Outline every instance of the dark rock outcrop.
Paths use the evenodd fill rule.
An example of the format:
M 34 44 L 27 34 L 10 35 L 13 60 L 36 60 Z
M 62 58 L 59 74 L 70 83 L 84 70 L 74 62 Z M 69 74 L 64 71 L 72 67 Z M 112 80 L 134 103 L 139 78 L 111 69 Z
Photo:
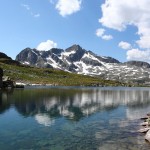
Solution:
M 70 47 L 65 50 L 66 52 L 70 52 L 74 51 L 74 53 L 72 54 L 70 54 L 69 59 L 71 62 L 80 61 L 83 56 L 83 55 L 87 52 L 78 45 L 74 45 Z
M 76 72 L 76 70 L 79 70 L 75 63 L 78 62 L 82 62 L 87 65 L 96 66 L 102 66 L 101 61 L 107 63 L 119 63 L 119 61 L 113 58 L 109 57 L 102 57 L 98 56 L 90 51 L 87 51 L 80 46 L 78 45 L 74 45 L 64 50 L 56 48 L 52 48 L 51 50 L 47 51 L 39 51 L 35 49 L 27 48 L 23 50 L 16 56 L 16 60 L 21 62 L 22 63 L 27 64 L 38 67 L 42 67 L 51 68 L 53 65 L 53 68 L 57 67 L 55 68 L 57 68 L 74 72 Z M 89 54 L 90 56 L 90 57 L 88 56 Z M 54 64 L 55 62 L 55 67 Z M 96 59 L 93 59 L 94 58 Z M 82 67 L 83 69 L 83 66 Z
M 19 65 L 20 63 L 18 61 L 12 60 L 12 58 L 8 56 L 4 53 L 0 52 L 0 62 L 4 63 L 9 64 Z
M 16 60 L 19 61 L 21 60 L 21 62 L 30 62 L 30 65 L 33 65 L 37 62 L 38 58 L 37 56 L 38 54 L 40 52 L 35 49 L 34 49 L 27 48 L 23 50 L 16 56 Z
M 129 65 L 137 66 L 137 67 L 150 68 L 150 64 L 146 62 L 138 61 L 127 61 L 129 62 L 125 62 L 124 64 Z
M 102 66 L 102 65 L 98 60 L 94 60 L 87 57 L 81 59 L 85 64 L 95 66 Z
M 3 76 L 3 70 L 4 69 L 0 68 L 0 76 Z
M 0 68 L 0 88 L 2 88 L 2 80 L 3 74 L 3 70 L 4 69 Z
M 12 58 L 8 56 L 4 53 L 0 52 L 0 59 L 8 59 L 12 60 Z

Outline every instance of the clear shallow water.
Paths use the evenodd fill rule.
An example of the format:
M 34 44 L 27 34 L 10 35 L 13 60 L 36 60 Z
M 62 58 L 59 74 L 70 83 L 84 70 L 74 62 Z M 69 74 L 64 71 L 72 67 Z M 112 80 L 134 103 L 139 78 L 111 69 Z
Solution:
M 150 144 L 144 141 L 144 134 L 139 134 L 137 131 L 140 127 L 141 120 L 139 118 L 143 116 L 148 112 L 150 112 L 150 88 L 82 88 L 69 88 L 56 87 L 58 88 L 40 89 L 25 89 L 9 91 L 0 91 L 0 149 L 3 150 L 72 150 L 145 150 L 150 149 Z

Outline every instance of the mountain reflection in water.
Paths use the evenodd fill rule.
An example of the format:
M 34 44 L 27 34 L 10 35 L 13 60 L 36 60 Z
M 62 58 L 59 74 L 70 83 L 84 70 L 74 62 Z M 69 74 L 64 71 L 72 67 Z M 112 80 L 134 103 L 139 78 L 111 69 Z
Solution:
M 126 106 L 126 117 L 130 119 L 136 119 L 144 115 L 145 115 L 145 110 L 150 110 L 150 106 L 147 104 L 150 104 L 150 91 L 148 88 L 143 90 L 136 88 L 137 89 L 127 88 L 121 88 L 120 90 L 113 88 L 73 88 L 75 89 L 69 88 L 51 88 L 49 89 L 31 89 L 3 91 L 0 92 L 0 112 L 1 114 L 13 106 L 22 116 L 26 117 L 33 116 L 38 123 L 43 125 L 48 126 L 55 124 L 55 119 L 60 117 L 64 117 L 69 120 L 78 121 L 83 118 L 91 115 L 96 112 L 101 111 L 107 111 L 112 110 L 121 105 Z M 144 107 L 144 111 L 142 111 Z

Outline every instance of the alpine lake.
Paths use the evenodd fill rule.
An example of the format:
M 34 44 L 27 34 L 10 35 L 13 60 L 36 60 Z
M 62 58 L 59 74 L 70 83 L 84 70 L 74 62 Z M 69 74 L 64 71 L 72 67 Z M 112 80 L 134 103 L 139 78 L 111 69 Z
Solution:
M 136 132 L 139 130 L 141 121 L 140 118 L 150 112 L 150 88 L 137 88 L 115 87 L 85 87 L 87 88 L 79 87 L 27 87 L 23 89 L 16 89 L 0 90 L 0 150 L 146 150 L 150 149 L 150 144 L 144 140 L 144 134 Z

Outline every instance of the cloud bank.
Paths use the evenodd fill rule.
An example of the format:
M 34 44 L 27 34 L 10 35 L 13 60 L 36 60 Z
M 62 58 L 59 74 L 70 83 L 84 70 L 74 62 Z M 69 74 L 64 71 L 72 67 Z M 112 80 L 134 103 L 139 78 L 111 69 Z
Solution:
M 58 0 L 57 5 L 56 3 L 56 8 L 59 12 L 60 15 L 64 17 L 67 17 L 65 16 L 70 15 L 80 10 L 81 9 L 81 5 L 82 1 L 80 0 Z
M 137 29 L 137 33 L 135 33 L 139 35 L 139 40 L 138 40 L 135 42 L 138 46 L 140 48 L 136 49 L 131 49 L 131 50 L 127 52 L 127 59 L 136 59 L 140 60 L 149 61 L 150 62 L 148 58 L 149 57 L 150 47 L 150 11 L 149 7 L 150 5 L 150 0 L 106 0 L 104 4 L 101 6 L 102 10 L 102 16 L 99 20 L 99 21 L 103 26 L 120 31 L 124 31 L 127 27 L 129 25 L 135 26 Z M 120 43 L 120 47 L 127 49 L 128 46 L 131 46 L 124 43 Z M 139 50 L 141 49 L 146 49 L 144 50 Z
M 103 15 L 101 19 L 99 19 L 99 22 L 103 25 L 107 27 L 121 31 L 125 30 L 128 24 L 129 25 L 133 25 L 137 27 L 138 31 L 137 33 L 140 37 L 140 38 L 137 42 L 138 45 L 142 48 L 150 48 L 150 43 L 145 41 L 147 41 L 150 40 L 150 11 L 149 7 L 150 5 L 150 1 L 148 0 L 129 0 L 131 1 L 123 0 L 120 1 L 116 0 L 107 0 L 102 6 L 102 11 Z
M 127 51 L 127 60 L 134 60 L 145 61 L 150 63 L 150 50 L 140 51 L 142 50 L 137 49 L 134 49 Z
M 36 49 L 40 51 L 47 51 L 53 48 L 56 48 L 57 47 L 57 43 L 54 42 L 50 40 L 46 40 L 48 41 L 42 42 L 38 45 Z

